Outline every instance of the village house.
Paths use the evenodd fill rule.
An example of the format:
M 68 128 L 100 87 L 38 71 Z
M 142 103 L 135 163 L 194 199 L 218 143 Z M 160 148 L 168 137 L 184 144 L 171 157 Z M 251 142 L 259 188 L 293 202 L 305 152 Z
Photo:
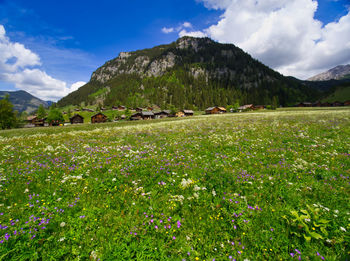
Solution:
M 301 102 L 295 105 L 297 106 L 294 107 L 312 107 L 312 103 L 310 102 Z
M 137 111 L 135 112 L 142 112 L 143 110 L 143 108 L 139 107 L 138 106 L 135 110 Z
M 220 107 L 216 106 L 214 107 L 210 107 L 205 110 L 205 113 L 208 114 L 219 114 L 226 113 L 226 109 L 224 107 Z
M 254 105 L 254 110 L 260 110 L 265 109 L 265 106 L 263 105 Z
M 149 111 L 153 111 L 153 107 L 148 106 L 147 109 Z
M 80 124 L 84 123 L 84 117 L 80 116 L 82 115 L 76 114 L 73 116 L 69 118 L 71 119 L 69 119 L 71 124 Z
M 171 112 L 169 111 L 171 110 L 162 110 L 164 111 L 155 112 L 154 115 L 155 115 L 155 119 L 166 118 L 166 117 L 170 117 Z
M 184 110 L 182 111 L 186 117 L 189 116 L 193 116 L 194 114 L 193 110 Z
M 91 123 L 102 123 L 107 121 L 107 116 L 101 113 L 101 112 L 99 113 L 98 113 L 92 116 L 91 119 Z
M 143 112 L 138 112 L 134 114 L 129 118 L 132 120 L 147 120 L 154 119 L 155 117 L 154 113 L 150 111 L 141 111 Z
M 246 105 L 245 105 L 238 107 L 238 111 L 240 112 L 250 110 L 254 110 L 254 105 L 252 104 L 248 104 Z
M 350 106 L 350 100 L 348 100 L 344 102 L 344 106 Z
M 119 105 L 118 108 L 119 112 L 120 111 L 126 110 L 126 107 L 122 105 Z
M 334 101 L 336 102 L 333 102 L 331 106 L 334 107 L 344 106 L 343 105 L 343 103 L 338 101 Z

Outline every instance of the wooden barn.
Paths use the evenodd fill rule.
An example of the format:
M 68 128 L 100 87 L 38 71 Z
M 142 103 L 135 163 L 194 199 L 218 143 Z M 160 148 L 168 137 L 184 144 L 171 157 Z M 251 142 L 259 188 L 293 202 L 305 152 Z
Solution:
M 321 107 L 329 107 L 332 105 L 328 102 L 325 102 L 321 104 Z
M 312 107 L 312 103 L 310 102 L 300 102 L 300 103 L 295 106 L 297 107 Z
M 189 116 L 193 116 L 194 114 L 193 110 L 184 110 L 182 111 L 186 117 Z
M 73 124 L 80 124 L 84 123 L 84 117 L 80 116 L 82 115 L 76 114 L 74 116 L 70 117 L 70 123 Z
M 101 112 L 99 113 L 98 113 L 92 116 L 91 119 L 91 123 L 102 123 L 107 121 L 107 116 L 101 113 Z
M 344 102 L 344 106 L 350 106 L 350 100 L 348 100 Z
M 220 107 L 216 106 L 214 107 L 210 107 L 205 110 L 205 113 L 208 114 L 219 114 L 226 113 L 226 109 L 224 107 Z
M 254 109 L 257 110 L 261 110 L 265 109 L 265 106 L 263 105 L 254 105 Z
M 139 107 L 138 106 L 135 110 L 137 111 L 135 112 L 142 112 L 143 110 L 143 108 Z
M 138 112 L 134 114 L 129 118 L 132 120 L 147 120 L 154 119 L 155 117 L 154 113 L 149 111 L 141 111 L 143 112 Z
M 332 103 L 332 107 L 336 107 L 343 106 L 343 103 L 338 101 L 336 101 Z
M 250 110 L 254 110 L 254 105 L 252 104 L 249 104 L 241 106 L 238 108 L 239 113 L 240 112 Z
M 164 118 L 169 117 L 171 113 L 170 110 L 165 110 L 158 112 L 154 113 L 156 119 Z
M 117 107 L 119 111 L 121 111 L 126 110 L 126 106 L 120 105 Z

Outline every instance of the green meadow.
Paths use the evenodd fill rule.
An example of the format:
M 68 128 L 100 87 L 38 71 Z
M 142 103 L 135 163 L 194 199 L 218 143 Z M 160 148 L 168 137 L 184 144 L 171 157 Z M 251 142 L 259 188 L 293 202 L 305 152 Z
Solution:
M 350 260 L 350 108 L 342 107 L 330 109 L 289 109 L 266 112 L 234 113 L 222 115 L 198 116 L 188 118 L 39 128 L 0 131 L 0 260 L 294 260 Z

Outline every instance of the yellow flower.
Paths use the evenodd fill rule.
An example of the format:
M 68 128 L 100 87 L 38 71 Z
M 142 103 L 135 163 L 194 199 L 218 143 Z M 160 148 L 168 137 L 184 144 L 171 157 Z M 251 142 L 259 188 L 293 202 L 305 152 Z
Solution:
M 195 260 L 199 260 L 198 256 L 197 258 L 196 256 Z

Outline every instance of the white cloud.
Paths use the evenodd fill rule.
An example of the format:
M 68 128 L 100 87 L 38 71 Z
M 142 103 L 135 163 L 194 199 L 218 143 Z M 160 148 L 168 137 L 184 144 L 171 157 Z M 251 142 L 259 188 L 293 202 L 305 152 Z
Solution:
M 162 32 L 166 34 L 174 32 L 174 28 L 170 27 L 171 28 L 163 27 L 161 30 Z
M 187 33 L 186 28 L 192 28 L 192 24 L 189 22 L 185 22 L 183 23 L 177 27 L 176 28 L 172 27 L 169 28 L 165 27 L 162 28 L 161 31 L 166 34 L 172 33 L 176 32 L 176 33 L 188 35 L 185 33 Z M 195 35 L 194 33 L 193 36 Z M 202 32 L 201 34 L 203 34 Z
M 86 84 L 87 83 L 83 81 L 80 81 L 73 83 L 70 88 L 69 92 L 72 92 L 78 89 L 82 86 Z
M 338 21 L 324 25 L 314 18 L 318 3 L 314 0 L 199 0 L 208 8 L 225 10 L 218 22 L 206 29 L 202 33 L 220 42 L 232 43 L 238 46 L 269 66 L 287 75 L 292 75 L 303 79 L 312 76 L 316 73 L 326 70 L 340 64 L 350 63 L 350 12 Z M 180 37 L 184 35 L 203 36 L 198 32 L 188 32 L 183 30 L 179 32 Z
M 36 67 L 41 65 L 40 58 L 37 54 L 28 49 L 22 44 L 10 41 L 6 34 L 5 28 L 0 24 L 0 80 L 14 84 L 15 88 L 24 90 L 39 98 L 46 100 L 51 100 L 56 101 L 62 97 L 84 85 L 86 82 L 77 82 L 68 87 L 66 82 L 53 78 L 44 71 Z
M 192 26 L 192 24 L 188 22 L 184 22 L 182 26 L 185 28 L 191 28 Z
M 204 33 L 200 31 L 189 31 L 191 32 L 184 30 L 186 29 L 184 29 L 180 31 L 179 34 L 180 37 L 186 36 L 197 37 L 205 37 L 208 36 Z

